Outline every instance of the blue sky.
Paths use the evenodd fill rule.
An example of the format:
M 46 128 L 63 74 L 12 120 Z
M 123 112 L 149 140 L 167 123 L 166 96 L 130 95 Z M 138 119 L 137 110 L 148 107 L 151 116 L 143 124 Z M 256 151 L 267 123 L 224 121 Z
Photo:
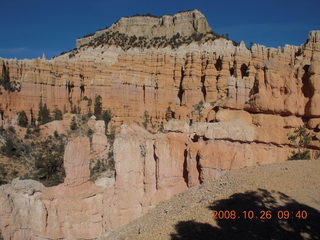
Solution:
M 320 0 L 270 0 L 266 1 L 250 0 L 218 0 L 185 0 L 181 1 L 163 0 L 154 1 L 148 0 L 136 0 L 132 1 L 124 0 L 30 0 L 0 0 L 0 57 L 11 58 L 35 58 L 45 53 L 48 58 L 74 48 L 76 38 L 108 26 L 122 16 L 128 16 L 138 13 L 142 14 L 149 13 L 156 15 L 173 14 L 179 11 L 191 9 L 198 9 L 206 15 L 208 21 L 214 32 L 221 33 L 228 33 L 230 38 L 236 41 L 245 41 L 248 46 L 252 42 L 274 47 L 282 46 L 287 43 L 297 45 L 304 43 L 310 30 L 320 29 Z

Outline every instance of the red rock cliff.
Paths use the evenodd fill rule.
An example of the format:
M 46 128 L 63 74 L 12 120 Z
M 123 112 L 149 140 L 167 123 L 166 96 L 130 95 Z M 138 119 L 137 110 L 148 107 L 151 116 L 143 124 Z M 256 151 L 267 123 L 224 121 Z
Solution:
M 14 117 L 21 109 L 30 114 L 31 108 L 36 114 L 40 100 L 52 110 L 56 108 L 69 110 L 75 105 L 81 107 L 81 114 L 88 111 L 88 99 L 93 99 L 98 95 L 102 95 L 103 107 L 112 111 L 114 124 L 149 123 L 147 127 L 155 130 L 161 127 L 164 133 L 152 134 L 136 126 L 122 125 L 120 133 L 116 137 L 113 148 L 115 161 L 116 179 L 96 184 L 90 182 L 88 170 L 89 141 L 85 138 L 79 138 L 68 145 L 65 155 L 66 178 L 64 184 L 51 188 L 45 188 L 37 183 L 16 181 L 0 188 L 5 194 L 0 194 L 0 227 L 7 239 L 43 239 L 70 238 L 93 239 L 140 216 L 161 201 L 166 200 L 187 188 L 218 177 L 226 170 L 248 166 L 285 161 L 293 149 L 288 137 L 296 127 L 306 124 L 314 136 L 309 146 L 313 159 L 319 156 L 320 105 L 320 31 L 311 31 L 306 43 L 300 46 L 286 46 L 281 49 L 268 48 L 254 44 L 250 50 L 242 43 L 236 46 L 230 41 L 220 38 L 215 40 L 181 46 L 175 49 L 167 47 L 155 48 L 142 48 L 134 47 L 124 50 L 118 46 L 93 46 L 89 44 L 51 60 L 38 59 L 32 60 L 12 60 L 0 59 L 0 73 L 2 77 L 0 108 L 3 121 Z M 103 142 L 107 142 L 101 134 L 94 137 L 94 151 L 103 151 Z M 200 26 L 207 26 L 201 17 Z M 146 122 L 146 111 L 150 122 Z M 33 190 L 26 192 L 27 187 Z M 70 171 L 76 167 L 76 172 Z

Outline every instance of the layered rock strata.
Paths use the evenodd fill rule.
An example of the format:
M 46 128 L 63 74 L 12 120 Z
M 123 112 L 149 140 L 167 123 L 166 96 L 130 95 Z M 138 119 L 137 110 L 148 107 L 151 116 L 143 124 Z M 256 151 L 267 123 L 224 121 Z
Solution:
M 36 182 L 15 180 L 11 185 L 1 186 L 0 203 L 0 229 L 5 239 L 93 239 L 140 216 L 161 201 L 165 200 L 187 188 L 218 177 L 229 169 L 285 161 L 294 149 L 288 137 L 296 127 L 306 124 L 314 136 L 308 147 L 313 158 L 319 157 L 320 123 L 319 93 L 320 89 L 320 31 L 311 31 L 306 43 L 300 46 L 286 46 L 280 49 L 269 48 L 254 44 L 250 50 L 242 43 L 237 46 L 232 42 L 221 38 L 201 44 L 193 43 L 173 49 L 167 47 L 144 49 L 133 47 L 126 51 L 116 46 L 79 47 L 75 53 L 67 53 L 53 59 L 15 60 L 0 59 L 0 119 L 2 125 L 7 126 L 13 123 L 19 111 L 25 111 L 30 119 L 32 114 L 36 115 L 40 101 L 51 110 L 58 109 L 68 111 L 75 108 L 83 114 L 93 110 L 93 102 L 96 96 L 101 95 L 103 108 L 111 110 L 113 117 L 112 126 L 122 126 L 113 144 L 115 167 L 115 178 L 98 179 L 95 184 L 89 180 L 90 156 L 104 154 L 110 146 L 108 140 L 103 134 L 104 126 L 92 120 L 92 128 L 96 129 L 91 147 L 86 137 L 78 138 L 67 146 L 65 156 L 66 177 L 64 184 L 49 189 Z M 151 35 L 156 28 L 160 35 L 200 33 L 210 30 L 200 13 L 191 14 L 187 12 L 177 16 L 148 19 L 139 16 L 132 19 L 126 18 L 111 26 L 108 30 L 136 34 L 143 28 L 143 36 Z M 143 125 L 150 131 L 162 130 L 162 133 L 153 134 L 135 125 L 128 127 L 132 123 Z M 145 21 L 154 22 L 155 28 L 146 27 Z M 78 44 L 83 45 L 87 39 L 79 39 Z M 69 127 L 65 124 L 58 128 L 62 131 Z M 181 32 L 185 27 L 192 32 Z M 98 32 L 91 37 L 100 37 Z
M 121 131 L 116 137 L 113 147 L 116 174 L 114 181 L 104 181 L 105 184 L 95 184 L 89 180 L 90 147 L 89 139 L 85 137 L 79 137 L 68 143 L 65 153 L 64 164 L 66 172 L 65 182 L 55 187 L 46 188 L 40 183 L 30 180 L 15 180 L 10 184 L 0 186 L 0 229 L 5 239 L 30 240 L 37 239 L 94 239 L 119 227 L 144 214 L 160 202 L 166 200 L 188 188 L 217 178 L 227 170 L 282 161 L 293 149 L 288 146 L 279 148 L 275 145 L 253 143 L 258 138 L 254 127 L 242 120 L 233 120 L 223 123 L 196 123 L 187 129 L 183 121 L 172 120 L 166 127 L 168 133 L 151 134 L 144 129 L 134 125 L 130 127 L 125 125 L 121 126 Z M 242 121 L 240 126 L 230 128 L 222 124 L 236 126 L 235 121 Z M 315 150 L 311 154 L 318 154 Z
M 314 31 L 309 34 L 308 41 L 299 47 L 287 46 L 281 49 L 274 49 L 256 45 L 249 50 L 242 44 L 235 46 L 229 41 L 219 39 L 210 44 L 191 45 L 174 50 L 165 49 L 133 50 L 123 51 L 117 48 L 97 49 L 87 49 L 80 52 L 72 59 L 62 56 L 52 60 L 37 59 L 33 60 L 11 60 L 1 59 L 0 75 L 2 80 L 0 100 L 0 111 L 2 124 L 7 119 L 15 118 L 18 112 L 22 110 L 26 111 L 30 120 L 32 114 L 37 115 L 40 101 L 48 106 L 52 111 L 56 108 L 70 112 L 75 106 L 83 114 L 93 110 L 94 100 L 98 94 L 102 97 L 103 108 L 111 110 L 114 125 L 137 123 L 144 124 L 154 131 L 164 126 L 170 118 L 188 121 L 201 121 L 210 122 L 219 121 L 219 116 L 216 116 L 218 109 L 245 110 L 252 118 L 268 119 L 263 123 L 274 122 L 261 130 L 272 136 L 273 132 L 286 133 L 288 127 L 282 122 L 295 121 L 307 125 L 315 134 L 314 143 L 319 147 L 317 129 L 320 117 L 318 102 L 319 83 L 320 72 L 319 67 L 319 31 Z
M 267 48 L 259 45 L 254 45 L 250 51 L 242 44 L 234 46 L 227 40 L 219 39 L 211 43 L 198 46 L 192 44 L 187 47 L 182 47 L 176 50 L 163 49 L 137 50 L 130 50 L 126 52 L 116 48 L 98 49 L 87 49 L 80 52 L 73 58 L 69 59 L 63 56 L 48 61 L 43 59 L 27 60 L 12 60 L 0 59 L 0 76 L 11 85 L 18 84 L 19 88 L 10 91 L 1 85 L 0 106 L 1 112 L 3 117 L 15 115 L 19 110 L 25 110 L 30 114 L 31 109 L 36 113 L 41 99 L 51 109 L 57 108 L 71 110 L 72 106 L 80 107 L 82 113 L 88 112 L 88 103 L 87 98 L 93 100 L 98 95 L 102 96 L 104 108 L 111 109 L 116 121 L 133 122 L 141 122 L 143 114 L 147 110 L 153 124 L 158 125 L 165 121 L 166 110 L 170 107 L 175 113 L 175 119 L 191 119 L 193 114 L 193 106 L 202 101 L 227 108 L 238 109 L 243 109 L 251 113 L 262 113 L 286 116 L 292 115 L 302 117 L 315 118 L 320 117 L 317 106 L 319 70 L 319 33 L 315 31 L 310 33 L 307 43 L 299 47 L 286 46 L 282 49 Z

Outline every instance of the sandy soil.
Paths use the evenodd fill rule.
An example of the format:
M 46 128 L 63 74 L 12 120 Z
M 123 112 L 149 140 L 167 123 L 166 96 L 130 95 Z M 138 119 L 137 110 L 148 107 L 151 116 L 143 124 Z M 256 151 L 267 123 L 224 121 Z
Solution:
M 229 171 L 218 180 L 192 188 L 168 201 L 160 204 L 146 215 L 116 231 L 102 237 L 100 239 L 117 240 L 142 240 L 164 239 L 168 240 L 211 239 L 320 239 L 320 160 L 313 161 L 288 161 L 283 163 L 253 167 Z M 220 218 L 213 220 L 214 211 L 220 211 Z M 230 215 L 230 211 L 234 211 L 235 215 Z

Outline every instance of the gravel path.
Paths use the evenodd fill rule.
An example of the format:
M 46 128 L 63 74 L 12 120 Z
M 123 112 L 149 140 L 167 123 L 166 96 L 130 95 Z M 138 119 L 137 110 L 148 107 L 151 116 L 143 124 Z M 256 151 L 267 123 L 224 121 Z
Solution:
M 190 189 L 174 197 L 169 201 L 161 203 L 147 214 L 120 229 L 101 238 L 111 240 L 146 240 L 161 239 L 165 240 L 214 239 L 320 239 L 320 160 L 313 161 L 289 161 L 282 163 L 247 168 L 229 171 L 219 179 Z M 213 210 L 222 211 L 219 219 L 212 219 Z M 229 211 L 234 211 L 235 215 L 231 216 Z M 226 219 L 227 215 L 231 218 Z

